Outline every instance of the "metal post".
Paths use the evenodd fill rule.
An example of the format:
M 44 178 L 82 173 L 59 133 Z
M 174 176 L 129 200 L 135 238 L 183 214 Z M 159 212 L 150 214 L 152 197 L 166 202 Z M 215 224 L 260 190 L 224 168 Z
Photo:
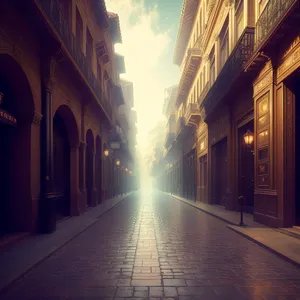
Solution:
M 243 226 L 245 225 L 243 221 L 243 212 L 244 198 L 245 197 L 241 196 L 238 198 L 240 202 L 240 222 L 239 226 Z

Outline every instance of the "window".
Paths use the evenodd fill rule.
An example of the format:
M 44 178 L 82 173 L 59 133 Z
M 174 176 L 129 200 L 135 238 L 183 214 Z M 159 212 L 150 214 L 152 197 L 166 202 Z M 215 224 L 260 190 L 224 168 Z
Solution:
M 237 6 L 236 17 L 236 40 L 238 40 L 243 32 L 244 28 L 244 10 L 243 3 L 242 0 L 239 4 L 238 8 Z
M 87 27 L 86 40 L 87 44 L 86 45 L 86 56 L 91 65 L 92 65 L 93 59 L 93 40 L 90 32 L 88 28 Z
M 79 12 L 78 8 L 76 8 L 76 37 L 77 45 L 82 51 L 83 43 L 83 24 L 82 19 Z
M 215 80 L 215 49 L 214 46 L 209 56 L 210 66 L 210 86 L 212 86 Z
M 64 20 L 65 20 L 69 27 L 71 27 L 72 12 L 71 8 L 71 4 L 70 0 L 59 0 L 58 3 L 59 6 L 62 12 L 62 16 Z
M 227 18 L 223 27 L 220 34 L 220 60 L 221 68 L 223 67 L 228 57 L 229 53 L 229 43 L 228 24 L 228 18 Z

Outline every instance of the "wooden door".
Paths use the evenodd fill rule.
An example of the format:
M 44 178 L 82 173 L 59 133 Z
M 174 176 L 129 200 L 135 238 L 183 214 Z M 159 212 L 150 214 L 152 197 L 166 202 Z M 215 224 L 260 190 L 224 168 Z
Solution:
M 296 225 L 300 226 L 300 191 L 299 187 L 300 183 L 300 85 L 300 74 L 296 77 L 295 82 L 295 115 L 295 213 Z
M 212 149 L 212 200 L 213 204 L 225 206 L 226 204 L 227 177 L 227 138 L 224 138 L 213 146 Z
M 59 116 L 55 116 L 54 119 L 53 141 L 54 141 L 53 147 L 54 153 L 54 179 L 55 189 L 57 196 L 56 209 L 57 219 L 60 219 L 69 215 L 70 213 L 70 149 L 67 132 L 65 126 L 64 122 Z
M 200 201 L 202 202 L 206 202 L 207 200 L 207 154 L 204 155 L 199 158 L 200 164 Z
M 245 145 L 244 140 L 244 135 L 248 130 L 254 133 L 254 121 L 252 120 L 238 129 L 238 150 L 239 148 L 238 155 L 239 155 L 238 162 L 239 168 L 238 172 L 239 176 L 238 185 L 239 196 L 245 196 L 245 210 L 249 213 L 253 213 L 254 205 L 254 143 L 251 145 Z

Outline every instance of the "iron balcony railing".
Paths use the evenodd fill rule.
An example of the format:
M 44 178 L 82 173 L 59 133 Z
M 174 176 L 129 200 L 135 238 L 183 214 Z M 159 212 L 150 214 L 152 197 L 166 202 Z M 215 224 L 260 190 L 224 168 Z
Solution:
M 259 18 L 256 25 L 255 36 L 255 50 L 269 37 L 273 30 L 283 19 L 288 11 L 295 5 L 300 1 L 298 0 L 269 0 L 269 1 Z
M 86 80 L 91 90 L 96 94 L 98 102 L 101 106 L 110 119 L 112 119 L 112 109 L 110 104 L 103 95 L 102 92 L 101 86 L 98 79 L 95 76 L 92 71 L 91 62 L 91 57 L 84 55 L 82 51 L 81 46 L 78 41 L 75 37 L 67 21 L 64 17 L 62 12 L 60 8 L 55 0 L 37 0 L 37 2 L 47 16 L 49 20 L 52 24 L 63 42 L 69 53 L 76 63 L 81 72 L 83 76 Z
M 204 106 L 206 111 L 206 116 L 226 94 L 230 89 L 234 83 L 237 77 L 239 76 L 243 69 L 243 66 L 251 56 L 253 52 L 254 48 L 254 28 L 246 28 L 226 62 L 214 83 L 207 85 L 202 93 L 199 98 L 200 107 Z

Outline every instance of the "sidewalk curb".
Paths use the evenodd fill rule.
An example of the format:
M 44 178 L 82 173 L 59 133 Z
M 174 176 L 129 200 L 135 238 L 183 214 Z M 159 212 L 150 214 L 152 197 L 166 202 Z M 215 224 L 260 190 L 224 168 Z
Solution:
M 245 233 L 240 231 L 234 227 L 239 225 L 236 223 L 234 223 L 224 218 L 214 214 L 199 207 L 195 205 L 191 202 L 189 200 L 185 200 L 177 197 L 174 195 L 170 195 L 172 194 L 164 193 L 169 196 L 170 196 L 175 199 L 193 207 L 203 212 L 220 220 L 226 223 L 227 223 L 226 227 L 234 232 L 251 241 L 268 251 L 274 254 L 284 260 L 299 268 L 300 268 L 300 263 L 294 260 L 271 247 Z
M 173 195 L 166 193 L 165 194 L 172 197 L 177 200 L 187 204 L 197 209 L 214 217 L 229 224 L 230 225 L 237 225 L 239 224 L 230 221 L 224 218 L 214 214 L 195 205 L 190 201 L 188 200 L 184 200 L 179 198 L 174 195 Z
M 284 260 L 299 268 L 300 268 L 300 263 L 279 252 L 269 246 L 250 236 L 238 230 L 231 225 L 227 225 L 226 227 L 231 230 L 247 239 L 251 241 L 272 253 Z M 236 226 L 238 225 L 233 225 Z
M 93 221 L 75 234 L 69 238 L 65 240 L 58 246 L 54 249 L 50 250 L 45 256 L 35 263 L 33 264 L 24 271 L 15 276 L 12 280 L 1 288 L 0 289 L 0 295 L 5 294 L 16 281 L 27 274 L 28 273 L 35 268 L 45 260 L 58 251 L 67 244 L 84 232 L 94 225 L 99 221 L 100 217 L 108 212 L 130 197 L 134 192 L 131 192 L 122 199 L 103 212 L 96 216 L 95 220 Z M 106 200 L 109 201 L 110 199 Z

